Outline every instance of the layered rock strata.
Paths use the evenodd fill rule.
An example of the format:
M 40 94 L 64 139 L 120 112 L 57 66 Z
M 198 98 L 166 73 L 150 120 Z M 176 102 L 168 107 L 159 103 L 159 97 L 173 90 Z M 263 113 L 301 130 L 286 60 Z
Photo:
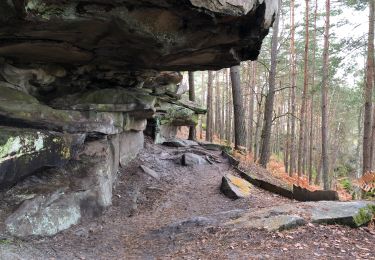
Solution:
M 104 208 L 111 204 L 112 191 L 119 167 L 128 164 L 143 147 L 144 131 L 153 134 L 157 142 L 174 136 L 178 126 L 196 124 L 198 115 L 206 112 L 195 104 L 187 101 L 183 94 L 188 88 L 181 83 L 182 75 L 178 70 L 217 69 L 234 65 L 244 60 L 257 59 L 262 41 L 268 32 L 277 9 L 277 0 L 223 0 L 205 1 L 185 0 L 181 1 L 159 0 L 101 0 L 93 1 L 71 0 L 10 0 L 0 2 L 0 189 L 14 193 L 14 200 L 1 201 L 7 207 L 0 209 L 0 218 L 6 215 L 6 229 L 13 235 L 23 237 L 31 235 L 52 235 L 75 224 L 84 216 L 92 216 L 100 214 Z

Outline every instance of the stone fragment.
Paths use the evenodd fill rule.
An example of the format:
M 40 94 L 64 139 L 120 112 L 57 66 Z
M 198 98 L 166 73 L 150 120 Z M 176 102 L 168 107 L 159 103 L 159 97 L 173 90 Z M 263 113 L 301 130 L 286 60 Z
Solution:
M 222 178 L 222 183 L 220 189 L 226 196 L 232 199 L 236 199 L 249 197 L 251 191 L 252 185 L 244 179 L 228 174 Z
M 140 167 L 143 171 L 145 173 L 155 179 L 159 180 L 160 178 L 159 174 L 150 168 L 146 166 L 142 165 Z
M 184 155 L 183 153 L 181 160 L 181 164 L 185 166 L 203 165 L 207 165 L 208 164 L 207 160 L 206 160 L 200 156 L 196 154 L 192 153 L 185 153 Z
M 143 149 L 144 145 L 144 137 L 143 132 L 139 131 L 128 131 L 121 134 L 120 135 L 120 163 L 122 167 L 124 167 L 132 160 L 136 157 L 139 152 Z

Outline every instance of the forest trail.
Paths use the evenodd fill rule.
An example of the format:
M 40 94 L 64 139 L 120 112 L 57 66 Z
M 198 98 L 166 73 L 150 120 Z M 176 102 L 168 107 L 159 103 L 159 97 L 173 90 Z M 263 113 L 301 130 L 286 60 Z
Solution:
M 255 211 L 269 207 L 290 205 L 297 206 L 298 202 L 287 199 L 253 187 L 250 197 L 233 201 L 224 196 L 219 190 L 223 174 L 234 173 L 227 161 L 222 157 L 222 162 L 211 165 L 181 166 L 179 158 L 185 149 L 165 147 L 147 142 L 145 150 L 126 168 L 122 169 L 118 186 L 114 193 L 113 205 L 99 218 L 86 220 L 80 224 L 51 238 L 35 239 L 28 241 L 12 241 L 7 244 L 0 245 L 0 249 L 8 251 L 2 255 L 17 259 L 164 259 L 175 258 L 196 259 L 218 259 L 290 258 L 303 257 L 324 259 L 333 257 L 375 259 L 373 248 L 375 233 L 367 228 L 353 229 L 341 226 L 305 225 L 296 229 L 280 232 L 270 232 L 238 226 L 237 228 L 214 225 L 209 221 L 214 217 L 216 221 L 226 221 L 241 211 Z M 159 175 L 160 180 L 150 177 L 139 168 L 140 164 L 152 168 Z M 209 151 L 217 156 L 221 153 Z

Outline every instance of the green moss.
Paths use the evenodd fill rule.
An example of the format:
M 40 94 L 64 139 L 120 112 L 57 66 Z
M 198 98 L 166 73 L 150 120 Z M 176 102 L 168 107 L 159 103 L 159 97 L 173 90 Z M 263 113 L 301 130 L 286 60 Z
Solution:
M 357 227 L 361 226 L 368 223 L 375 215 L 375 205 L 368 205 L 367 207 L 361 208 L 356 216 L 354 216 L 354 222 Z

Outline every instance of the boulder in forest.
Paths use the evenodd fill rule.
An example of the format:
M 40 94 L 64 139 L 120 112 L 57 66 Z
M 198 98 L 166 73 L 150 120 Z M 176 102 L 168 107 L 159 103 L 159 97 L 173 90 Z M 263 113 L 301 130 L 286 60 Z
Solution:
M 250 183 L 243 179 L 235 176 L 233 175 L 228 174 L 225 176 L 223 176 L 221 185 L 220 189 L 223 194 L 232 199 L 236 199 L 249 197 L 250 195 L 251 190 L 252 186 Z
M 199 155 L 192 153 L 186 153 L 182 155 L 181 160 L 181 164 L 185 166 L 203 165 L 205 165 L 209 164 L 206 160 Z

